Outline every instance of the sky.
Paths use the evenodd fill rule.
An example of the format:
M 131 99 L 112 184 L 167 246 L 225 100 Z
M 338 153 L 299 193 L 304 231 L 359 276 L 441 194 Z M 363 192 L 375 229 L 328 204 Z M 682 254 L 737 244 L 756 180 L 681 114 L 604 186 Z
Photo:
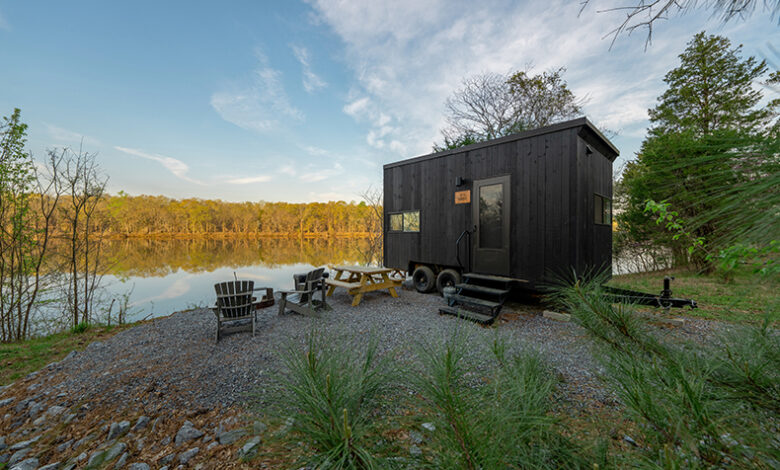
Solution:
M 358 200 L 369 187 L 381 187 L 383 164 L 430 153 L 445 124 L 445 101 L 467 76 L 486 72 L 509 73 L 529 68 L 534 74 L 564 66 L 564 78 L 576 96 L 585 99 L 584 114 L 599 127 L 618 133 L 611 139 L 621 152 L 616 168 L 635 157 L 648 126 L 647 111 L 664 90 L 663 75 L 679 64 L 678 56 L 695 33 L 702 30 L 728 37 L 735 44 L 743 44 L 743 55 L 766 59 L 778 67 L 780 41 L 777 19 L 759 8 L 750 18 L 724 24 L 702 9 L 656 24 L 652 44 L 645 49 L 645 32 L 619 37 L 612 48 L 608 32 L 620 22 L 622 12 L 598 12 L 619 4 L 610 0 L 595 0 L 580 14 L 580 1 L 519 1 L 397 0 L 390 2 L 350 0 L 264 1 L 18 1 L 0 0 L 0 115 L 7 116 L 17 107 L 28 126 L 28 149 L 41 161 L 51 149 L 70 147 L 96 154 L 111 193 L 147 194 L 243 201 L 303 201 Z

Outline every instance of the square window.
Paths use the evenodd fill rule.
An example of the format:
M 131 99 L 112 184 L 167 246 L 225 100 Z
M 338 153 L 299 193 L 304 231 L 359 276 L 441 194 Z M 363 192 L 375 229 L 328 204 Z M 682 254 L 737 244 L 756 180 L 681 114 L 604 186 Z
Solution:
M 397 213 L 395 214 L 390 214 L 390 231 L 403 231 L 403 213 Z
M 419 211 L 414 211 L 412 212 L 405 212 L 403 215 L 403 231 L 408 232 L 420 232 L 420 215 Z

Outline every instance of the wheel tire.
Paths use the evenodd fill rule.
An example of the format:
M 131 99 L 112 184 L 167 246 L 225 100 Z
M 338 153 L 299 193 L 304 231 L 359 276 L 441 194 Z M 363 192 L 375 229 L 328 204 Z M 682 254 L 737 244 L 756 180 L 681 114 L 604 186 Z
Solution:
M 414 271 L 412 277 L 413 283 L 417 291 L 421 293 L 427 293 L 432 291 L 436 283 L 436 277 L 432 269 L 426 266 L 419 266 Z
M 443 269 L 438 275 L 436 279 L 436 287 L 439 293 L 442 294 L 445 287 L 453 287 L 461 281 L 461 276 L 459 272 L 453 269 Z

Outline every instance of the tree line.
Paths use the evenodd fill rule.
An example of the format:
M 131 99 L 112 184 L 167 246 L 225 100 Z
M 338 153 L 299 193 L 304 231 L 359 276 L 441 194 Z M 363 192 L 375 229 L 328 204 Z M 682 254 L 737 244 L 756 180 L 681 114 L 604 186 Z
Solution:
M 376 220 L 373 209 L 363 201 L 358 203 L 340 201 L 301 203 L 271 202 L 229 202 L 196 198 L 176 199 L 163 196 L 132 196 L 121 192 L 116 195 L 104 195 L 99 202 L 95 218 L 96 231 L 106 236 L 200 235 L 205 234 L 293 236 L 297 237 L 318 236 L 361 235 L 371 232 L 381 232 L 381 221 Z

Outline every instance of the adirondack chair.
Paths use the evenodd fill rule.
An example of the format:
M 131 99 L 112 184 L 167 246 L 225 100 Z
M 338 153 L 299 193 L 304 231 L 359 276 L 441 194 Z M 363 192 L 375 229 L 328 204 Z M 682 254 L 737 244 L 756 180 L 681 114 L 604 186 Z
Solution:
M 255 335 L 256 321 L 255 311 L 257 304 L 253 295 L 255 290 L 253 281 L 240 280 L 217 283 L 214 286 L 217 298 L 216 305 L 213 310 L 217 318 L 216 342 L 220 340 L 222 333 L 229 333 L 251 329 L 253 337 Z M 229 326 L 225 325 L 251 319 L 251 323 Z M 260 288 L 256 290 L 263 290 L 268 288 Z
M 325 285 L 324 278 L 328 275 L 324 272 L 324 268 L 319 268 L 309 272 L 304 275 L 294 275 L 294 280 L 295 290 L 280 291 L 281 297 L 279 304 L 279 315 L 284 314 L 287 309 L 306 316 L 319 317 L 318 309 L 326 307 L 325 296 Z M 321 300 L 315 300 L 314 297 L 319 290 Z

